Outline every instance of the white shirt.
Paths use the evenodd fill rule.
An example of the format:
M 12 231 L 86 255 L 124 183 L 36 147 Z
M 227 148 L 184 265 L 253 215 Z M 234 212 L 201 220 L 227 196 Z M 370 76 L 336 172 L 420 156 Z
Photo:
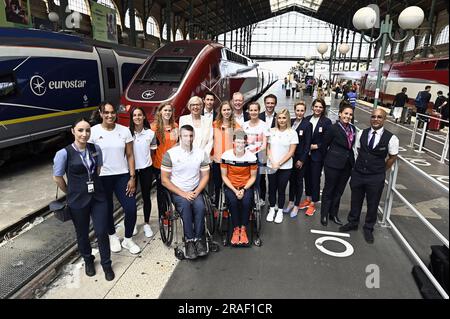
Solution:
M 214 115 L 214 111 L 212 108 L 210 112 L 205 108 L 203 114 L 204 112 L 203 116 L 212 122 L 214 120 L 213 115 Z
M 318 117 L 312 116 L 309 121 L 310 121 L 310 122 L 312 125 L 312 131 L 314 132 L 318 122 L 320 118 L 321 117 Z
M 243 122 L 242 128 L 247 135 L 247 145 L 246 149 L 255 154 L 258 154 L 258 158 L 261 163 L 266 163 L 266 150 L 261 151 L 261 147 L 263 146 L 263 138 L 264 136 L 268 137 L 270 135 L 270 131 L 267 127 L 266 122 L 259 120 L 257 126 L 251 126 L 249 121 Z
M 88 142 L 93 143 L 98 145 L 102 151 L 103 157 L 103 165 L 101 168 L 100 176 L 106 176 L 124 174 L 129 172 L 128 164 L 125 150 L 126 144 L 132 142 L 133 138 L 129 129 L 126 127 L 119 124 L 115 124 L 115 128 L 113 130 L 109 131 L 103 128 L 100 123 L 91 128 L 91 135 Z
M 274 118 L 274 112 L 270 115 L 269 116 L 266 112 L 265 114 L 265 118 L 266 118 L 265 122 L 268 130 L 272 129 L 271 128 L 272 123 Z
M 271 151 L 272 159 L 278 163 L 289 151 L 291 144 L 299 144 L 298 136 L 295 130 L 289 128 L 283 131 L 281 131 L 276 128 L 272 128 L 270 131 L 269 142 Z M 292 157 L 280 166 L 280 169 L 291 169 L 293 165 L 293 161 Z M 268 158 L 267 165 L 268 167 L 272 168 L 272 164 Z
M 244 123 L 244 112 L 243 112 L 239 115 L 236 113 L 234 113 L 234 117 L 236 122 L 242 127 Z
M 134 137 L 133 147 L 135 163 L 135 169 L 143 169 L 148 167 L 152 165 L 151 150 L 156 150 L 157 144 L 154 131 L 150 129 L 144 129 L 140 132 L 135 132 Z
M 389 141 L 388 147 L 388 151 L 389 155 L 397 155 L 399 151 L 399 140 L 397 136 L 393 135 Z M 378 144 L 379 142 L 384 131 L 384 130 L 383 126 L 382 128 L 376 131 L 376 133 L 374 143 L 374 149 Z M 360 147 L 360 141 L 362 134 L 363 130 L 361 130 L 357 133 L 357 137 L 355 143 L 355 147 L 357 151 Z M 374 132 L 373 128 L 371 128 L 368 134 L 368 138 L 367 143 L 369 143 L 372 136 L 372 132 Z M 357 153 L 354 155 L 357 156 Z
M 203 150 L 209 155 L 213 146 L 213 134 L 212 121 L 205 116 L 201 115 L 201 123 L 200 127 L 195 127 L 193 123 L 192 115 L 190 114 L 188 115 L 184 115 L 179 118 L 179 129 L 184 125 L 191 125 L 194 129 L 195 134 L 194 138 L 193 147 L 195 148 L 199 148 Z
M 192 191 L 199 185 L 200 179 L 200 171 L 209 171 L 209 155 L 201 149 L 193 148 L 190 152 L 185 150 L 179 145 L 168 150 L 165 154 L 162 161 L 161 170 L 167 172 L 171 172 L 170 181 L 177 187 L 183 191 L 187 192 Z

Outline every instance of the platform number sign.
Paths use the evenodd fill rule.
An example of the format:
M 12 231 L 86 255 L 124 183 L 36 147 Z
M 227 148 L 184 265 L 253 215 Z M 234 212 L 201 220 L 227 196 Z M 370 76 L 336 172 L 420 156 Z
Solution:
M 324 235 L 324 236 L 317 238 L 315 242 L 315 246 L 322 252 L 328 255 L 335 257 L 348 257 L 352 255 L 354 251 L 353 246 L 347 241 L 341 238 L 342 237 L 350 238 L 350 234 L 346 233 L 341 233 L 324 231 L 314 230 L 312 228 L 311 233 L 317 234 Z M 327 241 L 334 241 L 342 244 L 346 249 L 342 252 L 338 252 L 332 251 L 324 247 L 323 243 Z

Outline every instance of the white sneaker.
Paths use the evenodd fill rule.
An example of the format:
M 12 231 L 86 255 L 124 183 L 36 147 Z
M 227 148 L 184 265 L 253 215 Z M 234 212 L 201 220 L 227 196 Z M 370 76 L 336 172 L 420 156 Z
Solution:
M 122 247 L 129 250 L 130 253 L 134 254 L 138 254 L 141 250 L 139 246 L 135 243 L 133 241 L 131 238 L 124 238 L 124 240 L 122 242 Z
M 294 206 L 294 207 L 290 213 L 290 217 L 293 218 L 297 217 L 298 213 L 298 206 Z
M 138 230 L 135 224 L 134 228 L 132 236 L 133 235 L 134 237 L 138 232 Z
M 282 209 L 278 209 L 278 211 L 275 218 L 274 222 L 278 224 L 282 223 L 283 219 L 283 211 Z
M 121 251 L 121 245 L 119 237 L 115 234 L 111 235 L 109 235 L 110 247 L 110 249 L 111 251 L 116 253 Z
M 151 225 L 145 224 L 143 228 L 145 236 L 149 238 L 153 237 L 154 235 L 154 234 L 150 226 Z
M 269 212 L 266 218 L 266 221 L 269 222 L 273 222 L 274 220 L 275 213 L 275 209 L 274 207 L 270 207 Z
M 287 207 L 283 209 L 283 213 L 288 213 L 294 208 L 294 204 L 291 202 L 290 202 Z

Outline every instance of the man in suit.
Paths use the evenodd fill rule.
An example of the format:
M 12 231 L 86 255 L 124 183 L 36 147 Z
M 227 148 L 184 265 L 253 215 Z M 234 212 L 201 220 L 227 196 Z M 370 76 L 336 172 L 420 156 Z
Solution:
M 203 107 L 202 115 L 213 122 L 216 116 L 216 111 L 214 107 L 215 97 L 213 93 L 209 91 L 207 91 L 203 100 L 204 104 L 204 109 Z
M 235 120 L 241 127 L 243 126 L 244 122 L 250 120 L 249 114 L 246 112 L 244 112 L 244 98 L 242 93 L 240 92 L 235 92 L 232 97 L 232 104 Z
M 427 110 L 428 106 L 429 101 L 430 103 L 431 96 L 430 89 L 431 91 L 431 86 L 427 85 L 424 91 L 420 91 L 417 96 L 415 101 L 416 111 L 416 120 L 419 120 L 418 127 L 421 128 L 423 127 L 423 123 L 428 120 L 428 118 L 422 117 L 417 114 L 425 114 Z
M 352 230 L 357 230 L 361 213 L 364 197 L 366 197 L 367 203 L 367 212 L 363 229 L 366 242 L 370 243 L 374 242 L 373 230 L 377 220 L 377 210 L 384 186 L 385 174 L 386 170 L 390 169 L 396 160 L 399 146 L 399 141 L 397 137 L 383 127 L 387 114 L 383 109 L 376 109 L 372 112 L 370 121 L 371 127 L 359 132 L 356 141 L 356 148 L 358 153 L 355 165 L 352 171 L 350 184 L 351 190 L 351 208 L 348 217 L 348 223 L 338 229 L 344 232 Z
M 276 115 L 277 115 L 274 110 L 277 104 L 277 98 L 274 94 L 269 94 L 264 98 L 265 110 L 259 114 L 259 119 L 265 122 L 268 130 L 271 128 L 275 127 Z M 264 161 L 263 166 L 260 166 L 260 196 L 262 206 L 262 202 L 265 202 L 265 198 L 267 188 L 266 187 L 266 164 Z

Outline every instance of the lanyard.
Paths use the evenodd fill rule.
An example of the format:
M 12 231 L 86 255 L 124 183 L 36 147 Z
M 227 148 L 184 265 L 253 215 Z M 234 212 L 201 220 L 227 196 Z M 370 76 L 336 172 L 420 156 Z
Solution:
M 87 148 L 86 149 L 84 155 L 83 154 L 76 146 L 73 142 L 72 146 L 80 156 L 83 164 L 87 170 L 89 181 L 91 181 L 91 178 L 95 171 L 95 159 L 92 157 L 91 156 Z M 90 161 L 90 166 L 88 163 L 86 157 L 88 157 Z
M 344 131 L 347 137 L 348 145 L 349 149 L 351 148 L 354 137 L 354 133 L 350 125 L 351 124 L 348 124 L 349 129 L 347 131 L 345 128 L 341 123 L 340 120 L 338 123 L 340 126 Z M 350 134 L 348 132 L 349 130 Z

